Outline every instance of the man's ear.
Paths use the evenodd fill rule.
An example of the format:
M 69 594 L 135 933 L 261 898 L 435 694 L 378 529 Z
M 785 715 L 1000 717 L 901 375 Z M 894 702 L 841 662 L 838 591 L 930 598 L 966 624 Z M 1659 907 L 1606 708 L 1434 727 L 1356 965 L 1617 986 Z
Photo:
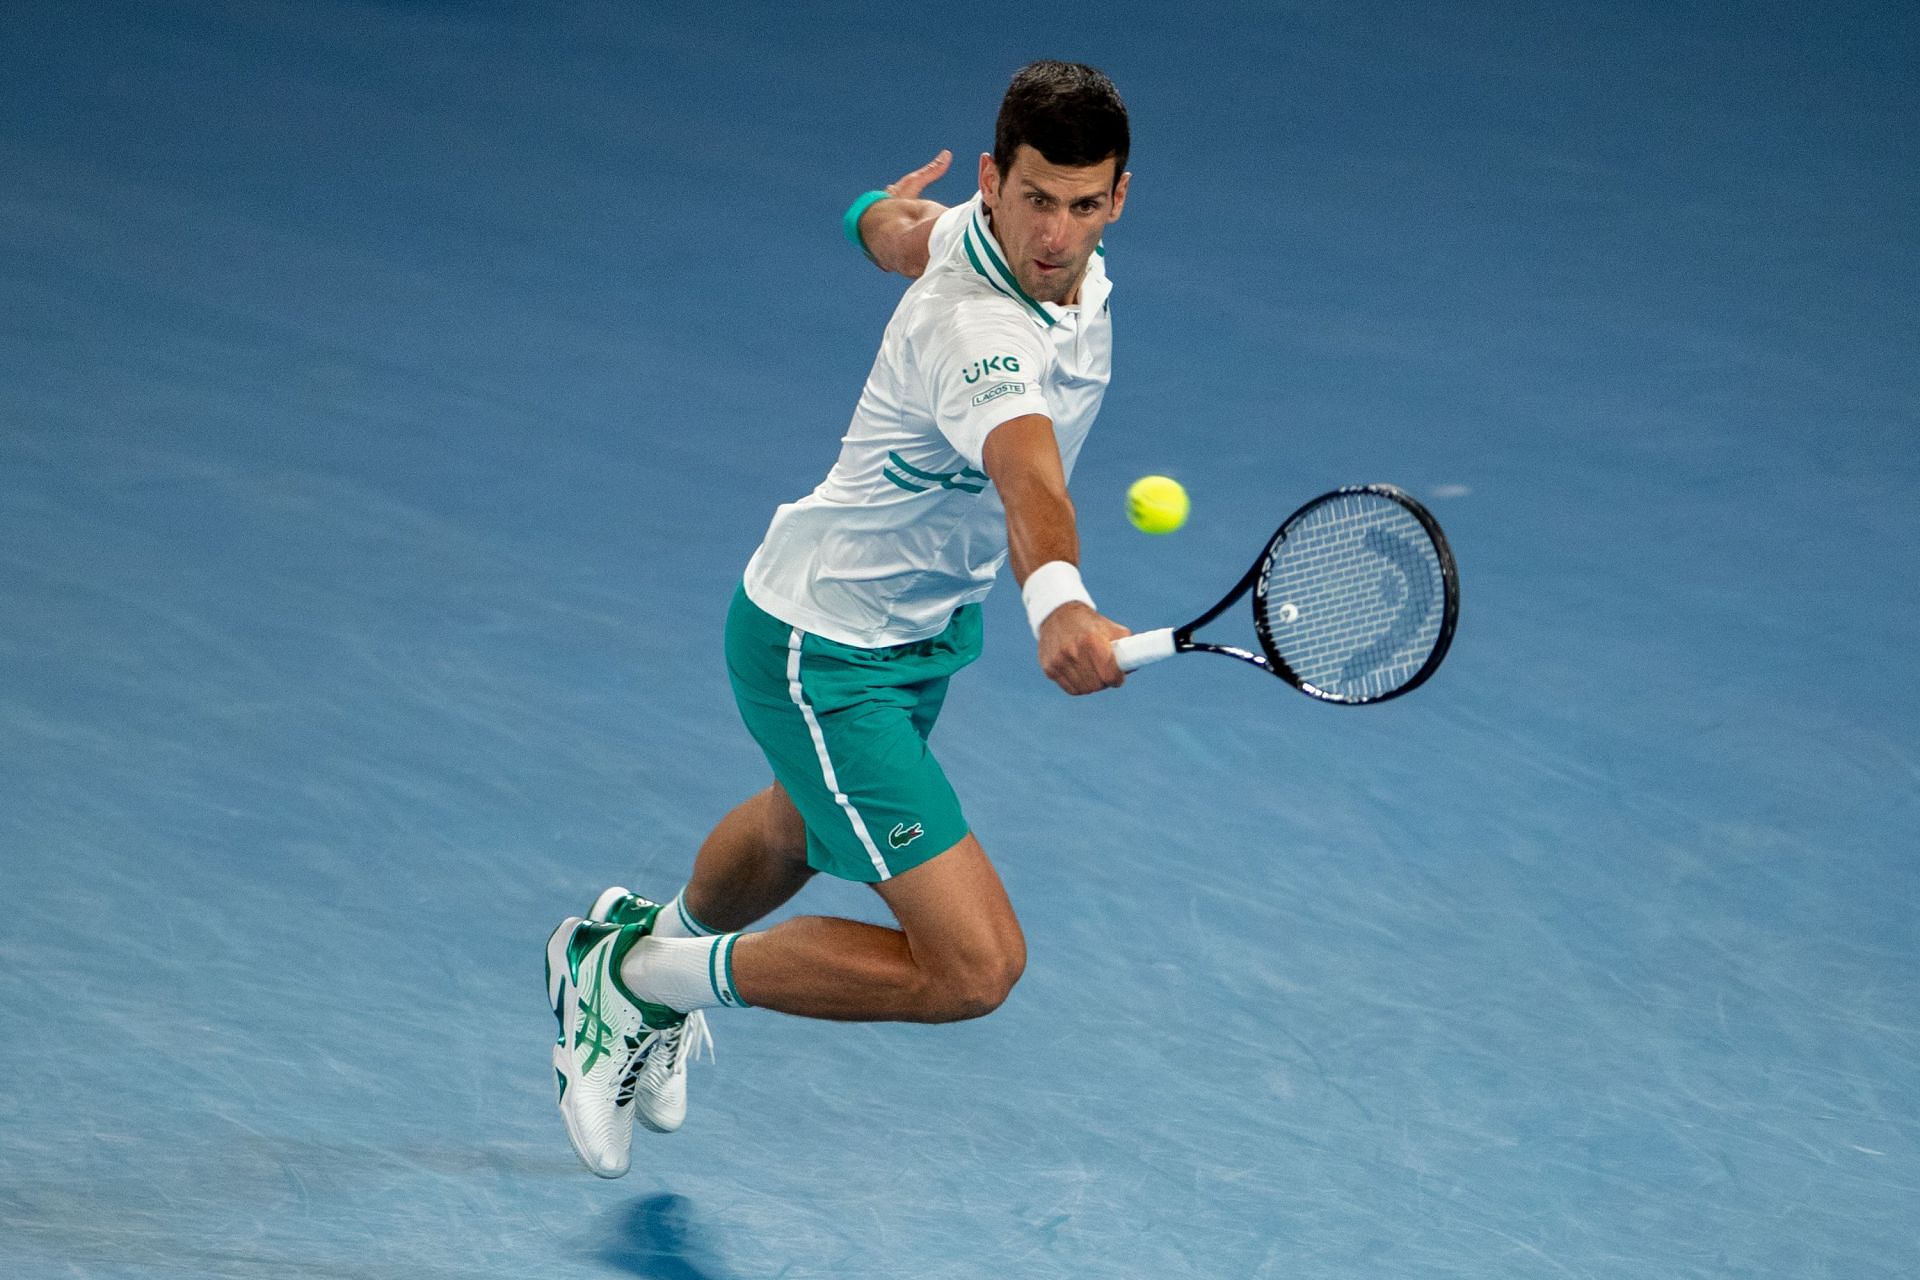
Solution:
M 985 206 L 991 211 L 997 199 L 999 183 L 999 175 L 991 154 L 982 152 L 979 162 L 979 185 Z

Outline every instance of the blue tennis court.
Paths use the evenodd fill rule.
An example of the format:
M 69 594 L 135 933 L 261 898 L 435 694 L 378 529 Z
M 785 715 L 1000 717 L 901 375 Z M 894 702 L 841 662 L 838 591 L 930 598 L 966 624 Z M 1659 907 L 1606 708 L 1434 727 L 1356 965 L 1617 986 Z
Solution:
M 485 1278 L 1675 1277 L 1892 1278 L 1920 1274 L 1920 684 L 1909 673 L 1919 615 L 1920 16 L 1910 4 L 1012 5 L 807 6 L 15 0 L 0 17 L 0 1265 L 6 1277 Z M 1012 69 L 1047 55 L 1109 70 L 1133 112 L 1132 197 L 1107 242 L 1116 329 L 1115 383 L 1075 477 L 1087 581 L 1103 610 L 1138 629 L 1181 623 L 1218 597 L 1288 510 L 1332 485 L 1387 480 L 1425 500 L 1453 538 L 1465 601 L 1448 664 L 1417 694 L 1374 709 L 1321 706 L 1231 662 L 1191 657 L 1139 672 L 1122 692 L 1068 700 L 1041 677 L 1014 589 L 987 604 L 987 655 L 957 681 L 934 741 L 1025 922 L 1032 963 L 1003 1010 L 961 1026 L 831 1025 L 755 1011 L 717 1013 L 683 1132 L 639 1137 L 633 1173 L 602 1183 L 572 1156 L 554 1110 L 539 956 L 549 928 L 613 881 L 669 896 L 710 824 L 766 776 L 732 706 L 718 645 L 728 598 L 772 511 L 825 474 L 899 288 L 839 238 L 846 202 L 951 146 L 959 163 L 930 196 L 961 201 Z M 1167 539 L 1130 528 L 1121 495 L 1149 471 L 1183 480 L 1195 517 Z M 816 881 L 794 909 L 883 919 L 872 893 Z

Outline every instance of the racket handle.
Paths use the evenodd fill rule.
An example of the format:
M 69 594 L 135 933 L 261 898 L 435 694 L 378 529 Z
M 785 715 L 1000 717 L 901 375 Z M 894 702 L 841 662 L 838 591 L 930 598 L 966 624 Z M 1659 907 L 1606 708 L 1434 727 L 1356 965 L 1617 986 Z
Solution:
M 1112 649 L 1117 663 L 1123 673 L 1130 672 L 1172 656 L 1176 651 L 1173 628 L 1163 628 L 1120 638 L 1113 642 Z

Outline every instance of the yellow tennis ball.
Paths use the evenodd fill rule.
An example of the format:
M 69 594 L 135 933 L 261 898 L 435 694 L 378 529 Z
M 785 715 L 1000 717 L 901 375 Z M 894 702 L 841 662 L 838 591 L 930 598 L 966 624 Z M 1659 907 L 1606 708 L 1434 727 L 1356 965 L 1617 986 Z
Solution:
M 1129 520 L 1142 532 L 1159 535 L 1168 534 L 1182 527 L 1190 512 L 1190 502 L 1187 492 L 1178 481 L 1163 475 L 1149 475 L 1136 480 L 1130 487 L 1127 494 Z

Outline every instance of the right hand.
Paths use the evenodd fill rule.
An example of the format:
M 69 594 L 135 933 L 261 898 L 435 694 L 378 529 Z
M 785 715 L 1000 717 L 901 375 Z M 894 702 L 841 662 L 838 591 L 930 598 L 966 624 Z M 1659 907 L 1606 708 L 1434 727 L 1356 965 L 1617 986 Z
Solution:
M 1132 634 L 1128 628 L 1107 618 L 1082 602 L 1074 601 L 1059 607 L 1042 622 L 1039 639 L 1039 661 L 1043 672 L 1068 694 L 1078 696 L 1120 686 L 1126 681 L 1111 651 L 1113 640 Z

